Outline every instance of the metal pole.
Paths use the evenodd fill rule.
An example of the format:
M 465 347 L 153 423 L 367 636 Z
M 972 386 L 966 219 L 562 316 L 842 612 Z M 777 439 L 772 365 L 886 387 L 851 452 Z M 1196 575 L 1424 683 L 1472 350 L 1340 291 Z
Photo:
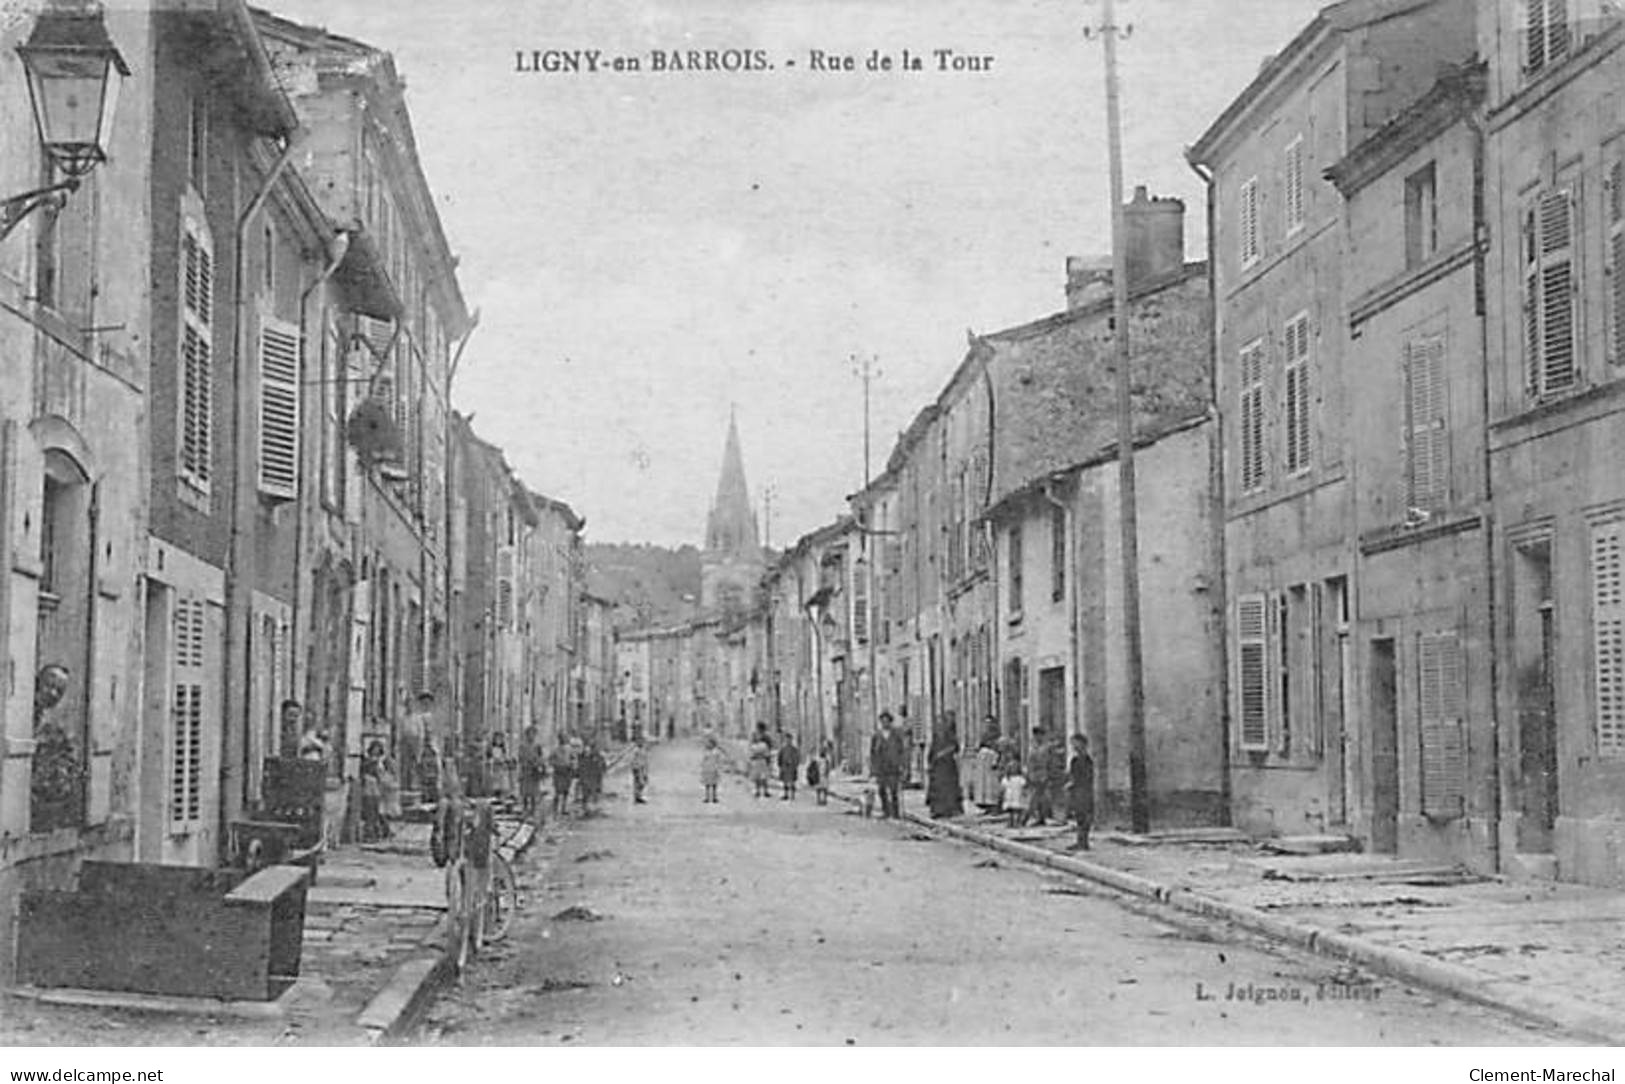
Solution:
M 1104 48 L 1112 226 L 1114 318 L 1117 376 L 1117 445 L 1120 479 L 1119 483 L 1125 649 L 1129 698 L 1129 761 L 1131 824 L 1137 834 L 1149 830 L 1142 640 L 1140 617 L 1136 476 L 1134 462 L 1127 263 L 1119 93 L 1116 47 L 1120 29 L 1115 21 L 1113 0 L 1103 0 L 1103 22 L 1100 30 Z

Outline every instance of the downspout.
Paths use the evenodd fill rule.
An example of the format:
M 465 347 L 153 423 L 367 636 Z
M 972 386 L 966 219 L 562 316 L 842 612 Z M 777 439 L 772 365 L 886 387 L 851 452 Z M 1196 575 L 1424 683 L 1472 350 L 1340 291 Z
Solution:
M 981 359 L 983 380 L 987 402 L 987 467 L 984 488 L 981 498 L 981 524 L 987 556 L 992 605 L 987 660 L 992 712 L 1003 735 L 1005 722 L 1005 710 L 1003 681 L 1003 630 L 999 596 L 1000 582 L 996 532 L 992 520 L 987 516 L 994 487 L 996 460 L 996 400 L 988 357 L 985 352 Z
M 340 229 L 327 242 L 328 264 L 301 294 L 299 302 L 300 336 L 303 363 L 309 356 L 308 304 L 312 295 L 330 279 L 345 258 L 350 244 L 350 233 Z M 305 557 L 310 546 L 305 534 L 306 522 L 307 487 L 302 486 L 295 507 L 294 597 L 291 624 L 293 643 L 299 646 L 301 624 Z M 294 672 L 299 673 L 301 653 L 296 646 L 289 652 Z M 289 695 L 308 702 L 309 696 L 299 696 L 290 675 Z M 252 778 L 252 763 L 246 764 L 245 789 Z M 310 478 L 313 472 L 302 469 L 301 480 Z M 308 444 L 301 442 L 301 454 L 308 452 Z M 310 604 L 313 609 L 316 604 L 313 590 Z M 325 425 L 325 415 L 317 423 Z M 321 379 L 324 383 L 328 378 L 324 372 Z M 245 758 L 249 746 L 245 741 Z M 322 500 L 319 491 L 315 499 Z M 308 377 L 303 383 L 308 386 Z
M 449 362 L 446 374 L 442 473 L 443 477 L 444 526 L 442 550 L 445 634 L 443 649 L 446 662 L 446 681 L 451 686 L 448 705 L 455 733 L 462 735 L 463 703 L 461 613 L 453 614 L 455 521 L 455 462 L 453 426 L 452 387 L 463 353 L 480 320 L 480 313 L 478 309 L 469 317 L 469 322 Z
M 1490 830 L 1487 834 L 1493 872 L 1503 872 L 1501 829 L 1504 804 L 1501 752 L 1500 670 L 1499 663 L 1500 641 L 1496 585 L 1501 582 L 1496 573 L 1495 525 L 1493 499 L 1493 459 L 1488 438 L 1490 411 L 1486 259 L 1489 235 L 1485 212 L 1485 130 L 1475 108 L 1464 117 L 1473 139 L 1473 254 L 1475 313 L 1479 321 L 1480 400 L 1482 435 L 1481 529 L 1485 548 L 1486 599 L 1490 698 L 1490 755 L 1493 784 L 1490 789 Z
M 252 527 L 254 486 L 244 477 L 249 464 L 256 459 L 246 441 L 254 429 L 252 412 L 258 396 L 244 394 L 250 385 L 252 344 L 247 316 L 247 236 L 304 135 L 302 130 L 287 135 L 280 153 L 238 219 L 235 234 L 233 304 L 235 345 L 232 369 L 232 386 L 236 394 L 233 415 L 231 514 L 226 570 L 226 639 L 222 686 L 228 701 L 222 716 L 226 720 L 218 780 L 219 796 L 217 847 L 225 843 L 236 806 L 242 802 L 242 785 L 249 771 L 247 732 L 249 721 L 248 674 L 252 671 L 248 660 L 252 572 L 244 567 L 252 558 L 249 541 Z M 235 169 L 236 190 L 240 192 L 241 168 Z
M 1219 328 L 1217 282 L 1215 264 L 1216 194 L 1213 174 L 1186 154 L 1187 165 L 1203 182 L 1206 195 L 1206 226 L 1208 303 L 1211 327 L 1208 346 L 1210 436 L 1207 503 L 1208 533 L 1208 562 L 1211 568 L 1209 611 L 1216 631 L 1210 641 L 1215 670 L 1219 766 L 1219 821 L 1223 826 L 1233 823 L 1233 798 L 1231 752 L 1231 707 L 1227 620 L 1227 583 L 1224 506 L 1224 413 L 1219 408 L 1218 353 Z

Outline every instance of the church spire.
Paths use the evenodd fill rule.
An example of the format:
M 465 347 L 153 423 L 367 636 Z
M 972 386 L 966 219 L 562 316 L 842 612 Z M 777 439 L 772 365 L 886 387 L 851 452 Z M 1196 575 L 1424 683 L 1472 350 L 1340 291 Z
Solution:
M 731 405 L 729 423 L 717 493 L 708 518 L 705 549 L 714 553 L 757 558 L 760 554 L 760 544 L 756 518 L 750 498 L 745 476 L 737 426 L 736 410 Z

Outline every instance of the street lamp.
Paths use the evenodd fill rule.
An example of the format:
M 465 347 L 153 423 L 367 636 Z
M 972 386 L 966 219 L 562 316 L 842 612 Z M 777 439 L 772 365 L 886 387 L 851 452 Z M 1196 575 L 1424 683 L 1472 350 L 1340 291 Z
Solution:
M 109 37 L 100 14 L 43 13 L 37 18 L 28 41 L 16 48 L 26 72 L 33 113 L 40 142 L 62 180 L 0 201 L 0 240 L 4 239 L 29 213 L 43 206 L 61 206 L 86 175 L 106 159 L 119 90 L 130 70 Z

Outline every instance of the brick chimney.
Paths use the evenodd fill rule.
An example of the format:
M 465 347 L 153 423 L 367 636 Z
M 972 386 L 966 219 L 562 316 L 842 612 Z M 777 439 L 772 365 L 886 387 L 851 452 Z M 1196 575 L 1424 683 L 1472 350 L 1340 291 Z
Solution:
M 1135 188 L 1133 199 L 1125 207 L 1125 217 L 1128 277 L 1131 289 L 1146 281 L 1178 271 L 1184 264 L 1184 202 L 1176 198 L 1149 197 L 1146 186 L 1140 185 Z
M 1176 198 L 1150 197 L 1145 185 L 1135 187 L 1133 199 L 1125 205 L 1125 218 L 1128 278 L 1131 290 L 1143 283 L 1178 271 L 1184 266 L 1184 202 Z M 1110 256 L 1068 257 L 1066 263 L 1067 279 L 1066 290 L 1068 311 L 1074 310 L 1112 296 L 1112 260 Z

